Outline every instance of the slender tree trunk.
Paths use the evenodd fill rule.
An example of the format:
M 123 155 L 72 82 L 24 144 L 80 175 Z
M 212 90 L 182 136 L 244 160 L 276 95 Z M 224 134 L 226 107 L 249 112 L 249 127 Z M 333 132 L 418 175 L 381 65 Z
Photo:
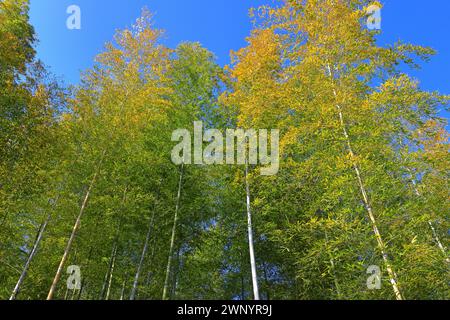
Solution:
M 450 258 L 448 258 L 447 253 L 447 251 L 445 247 L 440 240 L 440 239 L 434 226 L 431 221 L 429 222 L 428 222 L 431 229 L 434 237 L 437 244 L 444 256 L 446 256 L 446 262 L 449 263 L 450 263 Z
M 181 199 L 182 187 L 184 171 L 184 163 L 183 163 L 180 170 L 180 173 L 178 189 L 176 205 L 174 217 L 170 247 L 168 261 L 166 271 L 165 284 L 164 282 L 163 295 L 162 300 L 168 300 L 169 286 L 169 282 L 172 265 L 173 253 L 175 245 L 176 232 L 178 221 L 178 216 L 180 207 Z
M 134 281 L 132 289 L 130 296 L 130 300 L 135 300 L 137 291 L 138 284 L 140 276 L 140 275 L 143 265 L 144 260 L 148 250 L 148 246 L 153 228 L 153 226 L 155 215 L 155 211 L 153 211 L 152 217 L 149 225 L 147 234 L 145 242 L 140 259 Z
M 100 296 L 100 300 L 102 300 L 106 297 L 105 296 L 110 279 L 110 277 L 115 261 L 116 254 L 117 248 L 117 240 L 114 240 L 114 242 L 110 258 L 108 266 L 107 274 L 106 272 L 103 284 L 102 289 Z
M 129 276 L 128 278 L 128 274 L 123 282 L 120 298 L 120 301 L 123 301 L 125 297 L 125 293 L 126 287 L 128 280 Z
M 248 168 L 248 162 L 246 162 L 245 174 L 246 194 L 247 211 L 248 225 L 248 236 L 250 256 L 252 279 L 254 298 L 254 300 L 260 300 L 259 289 L 258 284 L 257 269 L 254 249 L 253 228 L 252 221 L 251 204 L 251 200 L 249 180 L 248 175 L 249 175 Z
M 344 118 L 342 109 L 338 101 L 338 96 L 335 88 L 333 88 L 333 92 L 336 102 L 336 106 L 338 111 L 340 122 L 347 145 L 348 150 L 353 163 L 353 167 L 356 174 L 359 186 L 368 215 L 372 224 L 373 230 L 375 234 L 379 249 L 381 252 L 384 263 L 389 275 L 390 281 L 397 300 L 404 300 L 398 284 L 397 277 L 394 271 L 387 253 L 385 244 L 378 227 L 369 198 L 362 176 L 361 171 L 355 160 L 355 156 Z M 328 65 L 329 74 L 334 86 L 333 74 L 330 66 Z
M 49 291 L 47 298 L 47 300 L 52 300 L 54 296 L 58 283 L 62 275 L 63 269 L 66 262 L 69 256 L 70 251 L 76 236 L 81 224 L 81 220 L 85 211 L 90 195 L 95 184 L 97 178 L 99 174 L 100 164 L 92 180 L 85 195 L 79 214 L 74 226 L 70 237 L 66 247 L 65 251 L 61 260 L 55 276 Z
M 109 277 L 107 290 L 105 300 L 109 300 L 111 291 L 112 283 L 114 272 L 116 260 L 118 248 L 118 246 L 117 245 L 113 256 L 113 258 L 112 265 L 110 269 L 110 272 Z
M 450 264 L 450 259 L 447 254 L 447 251 L 445 247 L 442 243 L 436 230 L 432 222 L 430 220 L 428 223 L 431 229 L 434 238 L 437 245 L 442 253 L 446 258 L 446 262 Z M 414 191 L 417 197 L 421 197 L 422 196 L 419 190 L 418 189 L 416 180 L 415 180 L 411 171 L 408 167 L 407 169 L 411 177 L 411 182 L 413 186 L 414 190 Z
M 20 288 L 26 276 L 29 269 L 31 263 L 34 257 L 37 252 L 39 245 L 42 239 L 44 233 L 49 222 L 51 218 L 51 214 L 48 214 L 46 219 L 41 226 L 31 252 L 30 253 L 26 263 L 24 267 L 20 277 L 13 291 L 9 300 L 15 300 L 20 290 Z

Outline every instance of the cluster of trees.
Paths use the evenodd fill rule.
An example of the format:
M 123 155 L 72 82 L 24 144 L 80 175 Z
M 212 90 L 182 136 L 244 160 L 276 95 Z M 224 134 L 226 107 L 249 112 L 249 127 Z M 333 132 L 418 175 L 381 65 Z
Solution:
M 432 49 L 401 43 L 382 48 L 376 44 L 376 32 L 364 28 L 368 0 L 287 0 L 259 12 L 246 47 L 232 54 L 232 65 L 222 69 L 215 61 L 214 55 L 197 43 L 184 43 L 172 50 L 161 42 L 162 31 L 152 27 L 152 15 L 146 10 L 131 29 L 120 30 L 97 58 L 94 67 L 82 75 L 81 83 L 70 90 L 57 83 L 34 56 L 35 34 L 28 21 L 28 0 L 1 0 L 0 5 L 0 185 L 0 299 L 360 299 L 450 299 L 448 280 L 449 180 L 448 132 L 438 110 L 448 107 L 449 96 L 421 91 L 418 82 L 400 71 L 406 65 L 414 67 L 434 54 Z M 177 166 L 171 162 L 172 131 L 190 127 L 198 119 L 212 128 L 281 129 L 280 172 L 274 176 L 260 176 L 258 166 Z M 68 267 L 74 265 L 81 269 L 81 285 L 73 290 L 66 285 Z M 379 290 L 370 290 L 367 285 L 369 267 L 378 266 L 382 275 Z

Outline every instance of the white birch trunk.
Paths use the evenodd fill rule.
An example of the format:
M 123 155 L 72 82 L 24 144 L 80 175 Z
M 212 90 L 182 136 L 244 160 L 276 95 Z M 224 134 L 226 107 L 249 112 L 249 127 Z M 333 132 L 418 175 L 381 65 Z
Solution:
M 253 290 L 254 296 L 254 300 L 260 300 L 259 289 L 258 284 L 257 269 L 254 249 L 253 228 L 252 222 L 251 203 L 250 187 L 248 177 L 249 172 L 248 171 L 248 162 L 246 163 L 245 172 L 246 196 L 247 211 L 248 225 L 248 236 L 249 246 L 250 258 L 252 278 Z

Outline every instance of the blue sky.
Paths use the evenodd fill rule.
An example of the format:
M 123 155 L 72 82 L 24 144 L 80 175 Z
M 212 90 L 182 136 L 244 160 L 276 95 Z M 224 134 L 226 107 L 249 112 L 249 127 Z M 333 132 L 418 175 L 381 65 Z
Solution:
M 237 50 L 245 45 L 245 37 L 249 35 L 251 24 L 248 15 L 249 8 L 273 1 L 271 0 L 58 0 L 31 0 L 31 19 L 40 40 L 38 51 L 39 57 L 49 66 L 54 73 L 64 79 L 69 85 L 79 82 L 79 72 L 92 66 L 94 56 L 102 51 L 104 43 L 111 40 L 115 30 L 130 26 L 140 14 L 142 7 L 146 6 L 155 13 L 155 26 L 166 30 L 166 43 L 173 48 L 182 41 L 198 41 L 215 53 L 221 66 L 228 63 L 230 49 Z M 429 64 L 424 64 L 422 70 L 409 73 L 419 79 L 423 89 L 450 94 L 450 0 L 385 0 L 382 15 L 382 34 L 379 38 L 380 44 L 394 43 L 398 40 L 434 47 L 439 53 Z M 67 7 L 73 4 L 78 5 L 82 11 L 82 30 L 70 30 L 66 29 Z

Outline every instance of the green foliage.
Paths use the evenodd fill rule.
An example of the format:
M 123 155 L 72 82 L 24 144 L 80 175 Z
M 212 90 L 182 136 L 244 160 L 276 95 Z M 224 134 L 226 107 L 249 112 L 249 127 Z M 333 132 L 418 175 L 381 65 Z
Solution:
M 397 69 L 402 62 L 415 67 L 432 56 L 433 49 L 399 43 L 387 48 L 376 45 L 376 34 L 360 25 L 369 1 L 293 0 L 273 8 L 265 7 L 266 17 L 258 20 L 245 48 L 232 53 L 232 64 L 224 69 L 217 65 L 214 55 L 197 43 L 181 43 L 174 51 L 161 42 L 162 31 L 152 27 L 152 14 L 145 10 L 132 28 L 120 30 L 72 92 L 61 87 L 35 58 L 35 34 L 28 20 L 28 0 L 4 0 L 0 2 L 0 198 L 0 299 L 9 299 L 47 217 L 51 216 L 18 293 L 17 299 L 45 299 L 65 250 L 69 254 L 53 299 L 129 299 L 139 269 L 136 299 L 161 299 L 167 276 L 170 299 L 253 299 L 247 230 L 245 172 L 240 166 L 175 166 L 170 159 L 172 131 L 192 127 L 194 121 L 202 120 L 206 127 L 224 130 L 231 127 L 281 130 L 280 174 L 270 177 L 259 176 L 255 165 L 248 176 L 254 224 L 256 264 L 262 299 L 395 299 L 388 266 L 392 266 L 402 295 L 408 299 L 449 299 L 448 283 L 449 177 L 448 136 L 445 120 L 438 117 L 438 109 L 447 107 L 449 97 L 422 91 L 418 82 Z M 82 290 L 66 290 L 66 269 L 70 264 L 82 267 Z M 378 265 L 382 272 L 382 290 L 367 289 L 368 267 Z M 376 224 L 385 245 L 381 245 L 373 231 Z M 73 228 L 78 216 L 82 219 L 79 228 Z M 74 234 L 74 243 L 68 247 L 69 235 Z M 177 197 L 181 173 L 181 194 Z M 390 263 L 382 260 L 384 251 Z

